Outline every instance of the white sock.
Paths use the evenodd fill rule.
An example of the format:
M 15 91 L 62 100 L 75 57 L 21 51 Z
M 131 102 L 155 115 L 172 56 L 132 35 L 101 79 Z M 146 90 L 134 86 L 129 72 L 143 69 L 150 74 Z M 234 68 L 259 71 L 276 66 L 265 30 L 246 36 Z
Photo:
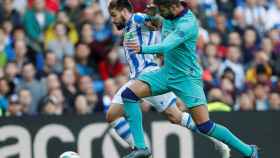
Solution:
M 184 112 L 182 115 L 181 126 L 185 127 L 191 130 L 196 133 L 201 134 L 201 135 L 206 137 L 210 139 L 214 144 L 216 149 L 219 150 L 222 156 L 222 158 L 229 158 L 230 156 L 230 150 L 228 146 L 220 141 L 217 140 L 201 133 L 197 128 L 195 123 L 190 115 L 190 114 Z
M 134 146 L 134 141 L 130 128 L 129 124 L 125 118 L 123 117 L 120 118 L 111 123 L 111 125 L 115 130 L 118 135 L 129 144 L 129 145 L 133 150 Z
M 185 127 L 191 130 L 196 133 L 199 133 L 198 128 L 197 130 L 196 125 L 189 113 L 184 112 L 182 115 L 181 124 L 181 126 Z

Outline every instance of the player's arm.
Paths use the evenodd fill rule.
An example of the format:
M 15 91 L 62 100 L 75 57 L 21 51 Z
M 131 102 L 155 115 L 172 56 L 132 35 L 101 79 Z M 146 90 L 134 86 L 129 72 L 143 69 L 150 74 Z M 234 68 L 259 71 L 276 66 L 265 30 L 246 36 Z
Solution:
M 154 31 L 159 30 L 161 28 L 162 22 L 162 18 L 159 16 L 151 16 L 147 14 L 137 13 L 136 13 L 133 18 L 134 22 L 138 24 L 139 25 L 147 27 L 149 30 Z
M 140 49 L 140 53 L 147 54 L 157 54 L 162 52 L 164 53 L 168 52 L 173 49 L 177 47 L 192 36 L 192 35 L 197 31 L 192 29 L 197 29 L 194 27 L 195 23 L 193 22 L 188 22 L 180 24 L 179 24 L 176 29 L 172 32 L 164 39 L 162 43 L 157 44 L 153 45 L 142 45 Z

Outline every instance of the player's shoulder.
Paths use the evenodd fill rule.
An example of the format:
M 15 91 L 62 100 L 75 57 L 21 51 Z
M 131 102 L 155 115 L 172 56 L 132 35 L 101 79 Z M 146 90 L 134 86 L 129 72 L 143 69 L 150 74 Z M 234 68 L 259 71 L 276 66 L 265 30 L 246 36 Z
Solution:
M 185 28 L 188 27 L 198 27 L 198 23 L 196 18 L 192 11 L 190 10 L 188 10 L 188 11 L 183 17 L 179 18 L 176 22 L 177 27 Z
M 177 23 L 190 22 L 195 22 L 196 20 L 196 18 L 194 14 L 191 10 L 188 10 L 185 14 L 185 15 L 178 19 Z

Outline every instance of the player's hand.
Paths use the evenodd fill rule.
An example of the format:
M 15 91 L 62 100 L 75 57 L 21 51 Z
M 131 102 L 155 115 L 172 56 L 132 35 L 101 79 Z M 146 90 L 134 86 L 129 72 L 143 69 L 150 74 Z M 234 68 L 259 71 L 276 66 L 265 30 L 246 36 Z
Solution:
M 155 23 L 151 21 L 147 21 L 146 23 L 145 21 L 145 26 L 151 31 L 156 31 L 160 29 L 160 24 Z
M 131 50 L 132 51 L 136 53 L 140 53 L 141 51 L 141 46 L 137 43 L 139 42 L 132 40 L 134 41 L 128 41 L 124 43 L 124 46 Z

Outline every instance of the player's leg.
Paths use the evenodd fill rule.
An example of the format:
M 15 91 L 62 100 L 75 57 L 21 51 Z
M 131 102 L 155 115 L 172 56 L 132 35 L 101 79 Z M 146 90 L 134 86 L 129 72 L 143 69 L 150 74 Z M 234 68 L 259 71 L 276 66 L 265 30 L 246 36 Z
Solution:
M 209 138 L 215 145 L 215 147 L 220 153 L 222 157 L 223 158 L 229 158 L 230 156 L 230 150 L 228 146 L 221 142 L 215 139 L 201 133 L 197 128 L 194 121 L 193 120 L 189 113 L 184 112 L 179 109 L 180 103 L 173 92 L 169 92 L 158 96 L 154 96 L 146 98 L 144 99 L 151 103 L 152 106 L 157 109 L 157 111 L 162 113 L 167 117 L 170 122 L 181 126 L 187 128 L 195 133 L 197 133 Z M 184 106 L 184 104 L 181 105 Z
M 135 143 L 135 147 L 138 149 L 142 149 L 146 148 L 145 142 L 144 139 L 144 133 L 142 125 L 142 114 L 139 102 L 140 102 L 141 97 L 144 97 L 150 95 L 150 93 L 149 86 L 143 82 L 136 80 L 130 85 L 130 86 L 123 91 L 121 95 L 124 103 L 124 111 L 131 128 L 131 130 Z
M 173 106 L 175 107 L 170 107 L 165 110 L 164 113 L 167 117 L 169 121 L 175 124 L 177 124 L 183 127 L 187 128 L 195 133 L 202 135 L 208 138 L 214 143 L 215 147 L 220 153 L 222 157 L 223 158 L 229 158 L 230 156 L 230 150 L 228 146 L 220 141 L 219 141 L 204 134 L 199 131 L 197 127 L 190 114 L 185 112 L 181 112 L 177 107 L 178 106 Z
M 169 92 L 161 95 L 149 97 L 145 98 L 146 101 L 150 102 L 153 107 L 159 112 L 164 114 L 171 123 L 180 125 L 189 129 L 193 131 L 198 131 L 195 126 L 195 124 L 192 119 L 190 115 L 190 114 L 181 111 L 177 106 L 177 100 L 175 95 L 173 92 Z
M 202 133 L 215 138 L 223 142 L 238 151 L 243 155 L 248 157 L 254 156 L 257 152 L 254 147 L 251 146 L 243 142 L 238 138 L 234 135 L 233 136 L 232 132 L 225 127 L 221 125 L 210 120 L 208 111 L 206 98 L 203 89 L 202 81 L 198 79 L 196 79 L 186 78 L 184 81 L 179 84 L 174 84 L 172 85 L 172 89 L 177 96 L 182 99 L 185 104 L 186 105 L 187 105 L 189 109 L 193 119 L 197 126 L 198 130 Z M 185 91 L 187 89 L 190 91 Z
M 134 140 L 131 131 L 130 126 L 128 122 L 124 116 L 123 101 L 121 95 L 121 94 L 132 82 L 133 81 L 129 81 L 120 88 L 114 96 L 112 100 L 112 102 L 108 111 L 106 114 L 106 119 L 107 121 L 120 137 L 129 144 L 129 147 L 133 149 L 134 147 Z
M 134 147 L 134 140 L 131 131 L 130 126 L 128 122 L 124 116 L 123 118 L 123 105 L 119 104 L 113 104 L 115 103 L 111 104 L 109 109 L 106 115 L 106 119 L 107 121 L 116 132 L 123 140 L 127 142 L 130 148 L 133 149 Z
M 142 75 L 138 78 L 139 80 L 134 81 L 130 86 L 123 91 L 122 96 L 124 103 L 124 110 L 131 128 L 131 131 L 134 138 L 135 144 L 136 149 L 141 149 L 146 148 L 144 140 L 144 137 L 142 123 L 142 115 L 141 110 L 139 104 L 140 98 L 141 98 L 153 95 L 157 95 L 165 93 L 168 91 L 165 80 L 163 79 L 165 75 L 163 70 L 159 70 L 153 72 L 147 73 L 143 75 Z M 143 155 L 140 150 L 136 150 L 127 156 L 128 157 L 136 157 L 140 154 L 141 155 Z M 146 156 L 145 154 L 144 157 Z
M 210 120 L 208 110 L 206 106 L 205 105 L 201 105 L 190 109 L 192 116 L 194 119 L 200 132 L 215 138 L 227 144 L 239 152 L 245 157 L 258 158 L 257 155 L 257 150 L 255 146 L 251 146 L 247 144 L 242 141 L 231 132 L 230 130 L 223 126 Z

